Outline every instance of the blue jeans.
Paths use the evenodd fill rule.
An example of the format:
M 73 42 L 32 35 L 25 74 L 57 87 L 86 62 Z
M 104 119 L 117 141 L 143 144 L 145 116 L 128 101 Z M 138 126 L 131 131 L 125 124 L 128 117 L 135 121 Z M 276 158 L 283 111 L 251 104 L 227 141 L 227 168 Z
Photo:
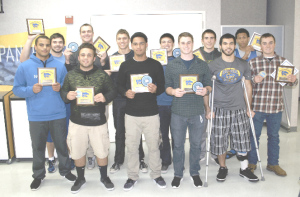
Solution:
M 267 128 L 267 134 L 268 138 L 267 149 L 268 160 L 267 160 L 269 165 L 278 165 L 279 163 L 279 132 L 282 116 L 282 112 L 276 113 L 271 113 L 255 112 L 255 115 L 253 119 L 255 130 L 257 141 L 258 147 L 259 145 L 259 140 L 264 121 L 266 118 Z M 258 160 L 254 141 L 252 133 L 251 133 L 250 137 L 251 143 L 251 150 L 248 154 L 248 159 L 250 164 L 257 164 L 257 160 Z
M 200 161 L 201 145 L 201 139 L 202 135 L 205 131 L 206 120 L 204 114 L 188 117 L 181 116 L 176 114 L 172 113 L 171 118 L 171 131 L 174 142 L 173 156 L 174 176 L 179 177 L 183 177 L 183 171 L 184 167 L 185 155 L 184 146 L 186 138 L 186 131 L 188 127 L 189 132 L 190 150 L 189 156 L 190 170 L 190 175 L 192 176 L 199 175 L 200 166 L 199 161 Z
M 171 119 L 171 106 L 163 105 L 159 105 L 158 108 L 160 119 L 160 129 L 162 137 L 162 147 L 160 150 L 160 157 L 162 160 L 162 165 L 169 165 L 172 163 L 171 158 L 171 149 L 169 137 L 169 130 Z

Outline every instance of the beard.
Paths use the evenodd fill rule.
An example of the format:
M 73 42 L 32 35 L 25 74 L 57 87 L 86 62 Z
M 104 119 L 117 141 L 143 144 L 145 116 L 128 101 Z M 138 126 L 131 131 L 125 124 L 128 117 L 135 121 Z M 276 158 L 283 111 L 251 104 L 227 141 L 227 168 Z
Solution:
M 233 49 L 231 53 L 226 53 L 222 48 L 221 51 L 224 55 L 229 56 L 231 56 L 234 52 L 234 51 Z
M 56 50 L 52 48 L 51 50 L 55 53 L 62 53 L 62 50 L 64 49 L 62 49 L 59 51 Z

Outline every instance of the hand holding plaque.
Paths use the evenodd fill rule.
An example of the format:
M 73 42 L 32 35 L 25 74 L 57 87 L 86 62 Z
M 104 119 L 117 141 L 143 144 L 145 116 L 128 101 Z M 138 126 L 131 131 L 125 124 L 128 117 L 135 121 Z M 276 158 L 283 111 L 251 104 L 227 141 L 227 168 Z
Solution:
M 99 36 L 94 42 L 94 44 L 93 44 L 96 49 L 97 53 L 103 52 L 107 52 L 105 51 L 109 50 L 110 46 Z
M 76 91 L 77 95 L 77 97 L 76 95 L 77 100 L 76 104 L 79 105 L 94 105 L 94 86 L 88 86 L 86 87 L 77 87 Z
M 38 83 L 42 85 L 43 86 L 51 86 L 51 85 L 56 83 L 57 82 L 56 79 L 56 68 L 43 67 L 39 67 L 38 70 Z
M 27 23 L 28 35 L 34 35 L 36 34 L 45 35 L 45 33 L 43 19 L 26 19 Z
M 288 79 L 288 75 L 292 75 L 294 72 L 294 66 L 287 66 L 277 65 L 276 67 L 276 71 L 275 82 L 282 82 L 286 83 L 291 82 Z
M 259 34 L 255 32 L 254 32 L 248 44 L 249 45 L 253 46 L 254 49 L 258 51 L 261 51 L 260 40 L 261 34 Z
M 143 77 L 148 76 L 148 73 L 143 73 L 145 74 L 132 74 L 130 75 L 131 85 L 131 90 L 137 93 L 140 93 L 149 92 L 147 85 L 149 84 L 149 80 L 151 79 L 144 78 L 144 82 L 142 84 L 143 78 Z M 149 77 L 151 78 L 150 75 Z M 151 81 L 152 83 L 152 78 Z
M 180 74 L 180 84 L 179 82 L 180 89 L 184 90 L 187 93 L 191 94 L 195 93 L 193 89 L 193 84 L 199 80 L 199 78 L 198 74 Z

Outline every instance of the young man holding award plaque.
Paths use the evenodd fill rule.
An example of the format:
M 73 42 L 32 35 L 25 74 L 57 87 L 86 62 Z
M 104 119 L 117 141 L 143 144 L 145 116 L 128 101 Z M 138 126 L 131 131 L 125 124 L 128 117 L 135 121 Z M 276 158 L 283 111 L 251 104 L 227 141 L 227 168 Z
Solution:
M 189 127 L 190 153 L 190 175 L 193 181 L 195 187 L 202 187 L 202 182 L 199 175 L 200 165 L 199 163 L 200 159 L 201 145 L 200 143 L 202 135 L 205 131 L 205 127 L 206 123 L 204 111 L 204 105 L 207 112 L 208 104 L 208 96 L 206 100 L 204 95 L 208 95 L 211 90 L 211 76 L 206 62 L 202 61 L 193 54 L 193 36 L 187 32 L 182 32 L 178 38 L 178 43 L 181 53 L 182 54 L 167 65 L 165 74 L 166 82 L 165 86 L 167 94 L 173 96 L 171 120 L 171 128 L 172 138 L 174 142 L 173 155 L 174 178 L 171 184 L 173 188 L 179 188 L 183 176 L 185 155 L 184 150 L 184 146 L 186 139 L 186 131 Z M 194 83 L 203 87 L 197 88 L 193 88 Z
M 115 173 L 120 170 L 120 166 L 124 163 L 125 153 L 125 122 L 124 122 L 126 103 L 126 98 L 118 94 L 116 98 L 113 101 L 113 111 L 114 125 L 116 130 L 115 141 L 116 148 L 115 151 L 114 163 L 110 169 L 110 173 Z M 125 60 L 133 59 L 134 53 L 129 47 L 130 37 L 128 32 L 124 29 L 120 29 L 117 33 L 116 40 L 119 50 L 113 54 L 113 56 L 118 55 L 125 55 Z M 144 161 L 144 153 L 142 143 L 142 136 L 141 138 L 139 148 L 139 152 L 140 170 L 145 173 L 148 171 L 148 165 Z M 111 78 L 116 88 L 117 86 L 118 72 L 111 72 Z
M 45 36 L 39 36 L 35 42 L 35 53 L 30 56 L 30 59 L 20 64 L 15 76 L 13 91 L 15 95 L 26 99 L 30 133 L 31 137 L 33 153 L 33 177 L 34 179 L 30 186 L 32 190 L 36 190 L 40 187 L 41 183 L 45 177 L 45 149 L 48 133 L 50 131 L 53 140 L 58 154 L 59 166 L 59 170 L 60 174 L 70 181 L 75 181 L 76 177 L 70 171 L 70 163 L 66 141 L 66 110 L 65 105 L 60 97 L 59 92 L 65 76 L 67 72 L 63 64 L 53 58 L 53 57 L 50 53 L 50 39 Z M 41 82 L 44 78 L 45 83 Z
M 84 173 L 86 162 L 86 151 L 90 144 L 92 147 L 96 156 L 101 176 L 100 180 L 108 190 L 114 190 L 114 185 L 107 175 L 107 170 L 109 147 L 110 144 L 108 132 L 107 122 L 105 114 L 105 105 L 112 101 L 115 98 L 116 94 L 112 81 L 106 73 L 94 65 L 96 50 L 92 44 L 88 43 L 83 43 L 79 48 L 78 54 L 79 52 L 78 60 L 80 64 L 66 75 L 61 92 L 62 99 L 67 103 L 71 103 L 71 114 L 69 126 L 69 133 L 67 139 L 70 149 L 72 158 L 74 159 L 78 177 L 71 189 L 71 193 L 77 193 L 85 183 Z
M 283 86 L 278 83 L 271 75 L 276 69 L 276 67 L 281 65 L 285 60 L 285 58 L 278 56 L 275 52 L 275 37 L 269 33 L 261 35 L 261 43 L 262 55 L 253 59 L 249 63 L 251 68 L 253 92 L 253 102 L 252 104 L 255 115 L 253 119 L 257 140 L 257 144 L 259 144 L 259 140 L 264 121 L 266 118 L 268 141 L 268 161 L 267 170 L 275 172 L 276 175 L 281 176 L 286 176 L 287 174 L 279 165 L 279 131 L 281 123 L 282 113 L 284 107 L 282 94 L 283 92 Z M 253 137 L 251 135 L 251 150 L 248 155 L 249 161 L 249 166 L 253 172 L 254 171 L 258 160 Z M 291 74 L 287 76 L 286 85 L 291 86 L 297 85 L 298 81 L 295 75 Z M 261 71 L 265 71 L 265 75 L 261 75 Z
M 65 65 L 68 71 L 72 70 L 73 69 L 77 66 L 79 65 L 78 57 L 79 55 L 79 51 L 72 52 L 72 48 L 67 48 L 64 52 L 65 57 L 66 61 L 65 60 Z M 84 23 L 80 28 L 80 36 L 82 40 L 82 43 L 88 43 L 93 44 L 93 40 L 94 36 L 93 28 L 90 24 Z M 103 53 L 96 54 L 96 58 L 94 62 L 94 65 L 100 69 L 104 70 L 109 69 L 108 66 L 108 60 L 106 52 L 101 52 Z M 95 157 L 93 151 L 93 150 L 90 145 L 87 151 L 88 162 L 87 169 L 93 169 L 95 166 Z
M 151 171 L 150 176 L 160 188 L 165 188 L 166 184 L 164 180 L 161 176 L 161 164 L 159 148 L 159 120 L 158 109 L 156 100 L 156 96 L 164 92 L 164 74 L 161 64 L 157 61 L 146 56 L 146 50 L 148 45 L 146 35 L 140 31 L 131 36 L 131 46 L 134 52 L 134 57 L 122 63 L 119 72 L 117 86 L 119 94 L 126 96 L 125 122 L 126 136 L 125 144 L 127 148 L 128 163 L 127 166 L 128 179 L 123 187 L 125 191 L 131 190 L 136 183 L 139 177 L 139 163 L 138 148 L 140 144 L 140 137 L 143 131 L 148 148 L 149 164 Z
M 64 64 L 65 62 L 65 57 L 63 53 L 63 49 L 65 44 L 65 40 L 62 34 L 58 33 L 55 33 L 50 36 L 50 43 L 51 49 L 50 53 L 53 57 L 55 59 L 59 61 Z M 55 147 L 49 131 L 46 145 L 48 153 L 48 173 L 52 173 L 56 172 L 56 161 L 54 155 L 54 153 Z M 34 35 L 28 35 L 28 38 L 24 46 L 20 56 L 20 61 L 23 62 L 29 59 L 30 57 L 30 52 L 32 43 L 34 40 L 38 35 L 38 34 Z M 70 114 L 70 106 L 66 104 L 67 115 L 66 120 L 67 128 L 68 130 L 68 125 Z M 75 161 L 71 159 L 71 169 L 75 168 L 74 162 Z
M 169 131 L 171 119 L 171 106 L 173 98 L 172 96 L 166 94 L 166 92 L 163 92 L 163 93 L 157 96 L 157 100 L 158 108 L 160 119 L 160 129 L 162 137 L 162 145 L 160 149 L 160 157 L 162 161 L 162 166 L 161 173 L 167 173 L 168 168 L 172 161 L 171 151 L 171 147 L 169 139 Z M 176 58 L 173 56 L 174 40 L 174 36 L 169 33 L 164 33 L 160 38 L 160 48 L 165 49 L 167 50 L 168 58 L 168 62 L 170 62 Z M 167 65 L 163 65 L 164 73 Z

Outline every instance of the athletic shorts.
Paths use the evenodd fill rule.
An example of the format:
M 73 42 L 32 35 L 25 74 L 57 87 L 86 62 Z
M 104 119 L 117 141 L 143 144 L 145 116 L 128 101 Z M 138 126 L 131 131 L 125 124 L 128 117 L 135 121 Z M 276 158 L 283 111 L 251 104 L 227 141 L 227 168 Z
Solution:
M 94 151 L 94 155 L 95 155 L 100 159 L 106 158 L 108 156 L 110 144 L 107 123 L 104 124 L 99 126 L 85 126 L 76 124 L 71 121 L 69 123 L 69 132 L 67 138 L 67 143 L 70 150 L 70 152 L 72 159 L 76 160 L 81 158 L 86 155 L 86 152 L 88 148 L 90 143 Z
M 251 150 L 250 141 L 250 123 L 249 118 L 247 115 L 246 109 L 234 110 L 226 110 L 219 108 L 214 109 L 215 114 L 215 118 L 214 118 L 212 123 L 211 140 L 211 150 L 212 154 L 219 155 L 226 153 L 228 146 L 228 136 L 230 136 L 230 142 L 231 148 L 239 152 L 247 152 Z

